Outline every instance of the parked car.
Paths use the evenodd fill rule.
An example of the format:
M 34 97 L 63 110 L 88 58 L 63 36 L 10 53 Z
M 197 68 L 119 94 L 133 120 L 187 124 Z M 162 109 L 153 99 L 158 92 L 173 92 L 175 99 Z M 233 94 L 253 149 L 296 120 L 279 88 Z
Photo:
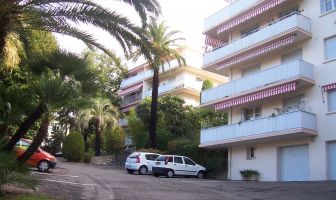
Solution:
M 206 170 L 207 169 L 202 166 L 197 164 L 189 158 L 184 156 L 172 155 L 161 155 L 156 159 L 155 164 L 152 168 L 152 169 L 154 176 L 158 177 L 161 175 L 165 175 L 169 178 L 173 177 L 174 175 L 191 176 L 195 176 L 199 178 L 203 178 L 206 171 Z
M 154 162 L 160 155 L 160 154 L 144 152 L 135 152 L 128 156 L 128 157 L 125 163 L 125 167 L 128 173 L 131 174 L 135 172 L 136 171 L 138 171 L 139 174 L 144 175 L 148 173 L 146 172 L 150 172 L 152 171 L 152 167 L 154 163 Z
M 56 166 L 57 162 L 56 158 L 47 152 L 42 150 L 43 149 L 39 148 L 38 149 L 29 159 L 26 163 L 28 166 L 32 167 L 36 167 L 39 171 L 46 172 L 51 168 L 53 168 Z M 17 157 L 21 156 L 31 144 L 31 141 L 26 139 L 20 139 L 18 143 L 16 144 L 15 151 Z

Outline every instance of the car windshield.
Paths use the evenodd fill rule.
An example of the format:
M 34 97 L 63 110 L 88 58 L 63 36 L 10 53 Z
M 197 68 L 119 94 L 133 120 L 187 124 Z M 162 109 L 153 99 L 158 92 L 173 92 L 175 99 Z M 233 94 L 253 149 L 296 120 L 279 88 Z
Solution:
M 160 156 L 155 160 L 158 161 L 165 161 L 166 160 L 166 156 Z

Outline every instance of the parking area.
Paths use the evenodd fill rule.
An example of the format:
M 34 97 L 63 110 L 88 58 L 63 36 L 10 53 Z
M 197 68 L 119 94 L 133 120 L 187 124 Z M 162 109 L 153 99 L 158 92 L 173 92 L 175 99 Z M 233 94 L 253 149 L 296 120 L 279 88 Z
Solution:
M 125 170 L 121 168 L 89 165 L 80 163 L 72 163 L 60 162 L 57 168 L 48 173 L 44 173 L 34 172 L 42 181 L 41 191 L 55 197 L 77 200 L 82 199 L 93 199 L 110 200 L 114 199 L 127 200 L 152 200 L 190 199 L 195 200 L 200 199 L 208 199 L 249 200 L 268 200 L 272 199 L 287 200 L 336 200 L 336 182 L 284 182 L 280 183 L 219 181 L 215 180 L 190 178 L 167 178 L 163 177 L 157 178 L 151 175 L 128 174 Z

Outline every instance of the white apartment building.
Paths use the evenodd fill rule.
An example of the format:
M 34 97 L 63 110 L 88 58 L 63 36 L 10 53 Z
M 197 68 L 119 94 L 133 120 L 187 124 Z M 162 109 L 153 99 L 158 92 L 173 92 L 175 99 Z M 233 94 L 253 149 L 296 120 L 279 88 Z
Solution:
M 228 179 L 241 181 L 240 170 L 253 169 L 260 173 L 259 180 L 264 181 L 301 181 L 336 180 L 336 4 L 336 0 L 236 0 L 213 15 L 205 19 L 204 32 L 209 49 L 203 58 L 203 69 L 229 77 L 229 82 L 202 92 L 201 106 L 227 112 L 229 117 L 229 124 L 202 130 L 200 140 L 200 147 L 212 149 L 228 149 Z
M 200 102 L 200 94 L 202 86 L 204 80 L 208 80 L 212 81 L 214 86 L 224 83 L 227 79 L 221 75 L 206 71 L 201 69 L 202 65 L 202 54 L 199 52 L 186 47 L 185 47 L 180 50 L 182 55 L 186 61 L 186 66 L 179 66 L 177 60 L 172 60 L 164 65 L 160 72 L 160 85 L 158 90 L 159 94 L 159 97 L 169 94 L 175 95 L 181 97 L 187 105 L 199 106 Z M 121 106 L 120 108 L 123 113 L 127 114 L 130 109 L 135 107 L 145 98 L 151 97 L 152 93 L 152 85 L 153 71 L 147 63 L 145 63 L 132 69 L 130 69 L 126 78 L 121 84 L 121 89 L 119 94 L 122 98 Z M 122 119 L 119 124 L 127 129 L 127 119 Z M 126 139 L 126 144 L 132 142 L 128 136 Z

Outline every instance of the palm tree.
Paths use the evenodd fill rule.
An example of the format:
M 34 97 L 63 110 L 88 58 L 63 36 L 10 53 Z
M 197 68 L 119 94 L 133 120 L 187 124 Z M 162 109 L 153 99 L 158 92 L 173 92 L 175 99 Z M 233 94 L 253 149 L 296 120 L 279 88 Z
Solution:
M 164 22 L 157 24 L 153 21 L 148 27 L 146 31 L 146 37 L 150 44 L 149 48 L 151 53 L 150 57 L 144 55 L 150 66 L 154 72 L 153 78 L 152 91 L 151 111 L 150 120 L 149 130 L 150 146 L 155 149 L 156 145 L 156 138 L 157 116 L 158 93 L 159 81 L 159 73 L 160 67 L 164 73 L 164 64 L 169 63 L 172 59 L 176 59 L 180 67 L 186 64 L 185 60 L 177 49 L 181 47 L 176 43 L 180 40 L 183 40 L 183 38 L 175 38 L 174 35 L 180 32 L 178 31 L 168 31 L 168 26 L 166 26 Z M 137 50 L 134 54 L 134 58 L 136 59 L 142 55 L 141 50 Z
M 45 125 L 46 121 L 49 125 L 49 121 L 48 117 L 53 109 L 56 109 L 61 107 L 70 99 L 76 96 L 77 91 L 78 87 L 74 81 L 69 78 L 65 79 L 61 78 L 59 74 L 55 74 L 50 71 L 44 74 L 36 80 L 31 84 L 31 89 L 29 92 L 35 96 L 32 98 L 38 99 L 38 104 L 34 111 L 28 116 L 8 142 L 5 147 L 6 150 L 11 150 L 15 145 L 26 133 L 33 125 L 36 122 L 42 117 L 45 116 L 42 125 L 46 126 Z M 35 151 L 35 147 L 40 145 L 42 141 L 39 137 L 43 139 L 45 135 L 41 135 L 42 133 L 36 135 L 41 142 L 37 145 L 32 145 L 32 148 L 27 150 L 27 154 Z
M 71 36 L 80 39 L 90 46 L 94 46 L 100 49 L 112 57 L 115 55 L 102 45 L 98 43 L 92 35 L 78 28 L 80 24 L 91 25 L 106 31 L 116 39 L 127 54 L 133 45 L 140 47 L 145 51 L 144 46 L 143 35 L 141 29 L 133 24 L 125 17 L 116 12 L 105 8 L 93 1 L 87 0 L 2 0 L 0 4 L 0 61 L 3 54 L 6 40 L 11 33 L 16 33 L 24 42 L 30 30 L 36 30 L 59 33 Z M 120 0 L 126 4 L 132 6 L 139 15 L 142 21 L 143 26 L 147 25 L 148 18 L 160 15 L 160 6 L 157 0 Z
M 93 99 L 90 108 L 85 109 L 81 110 L 79 115 L 80 123 L 84 123 L 84 124 L 88 125 L 90 120 L 94 120 L 95 124 L 96 133 L 95 144 L 95 154 L 96 156 L 100 156 L 100 145 L 101 143 L 100 138 L 104 128 L 105 128 L 110 124 L 116 124 L 119 118 L 119 112 L 116 107 L 114 107 L 111 103 L 109 99 L 105 98 L 95 98 L 97 99 Z

